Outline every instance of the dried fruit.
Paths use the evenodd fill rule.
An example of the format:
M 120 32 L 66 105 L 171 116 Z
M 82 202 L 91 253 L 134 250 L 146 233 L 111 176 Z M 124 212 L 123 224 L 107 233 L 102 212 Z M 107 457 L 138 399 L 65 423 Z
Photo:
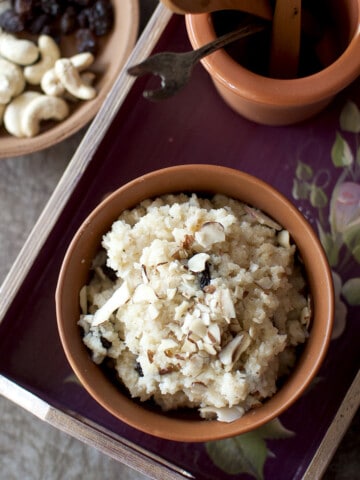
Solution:
M 26 32 L 32 34 L 46 34 L 51 36 L 59 43 L 62 36 L 74 33 L 79 29 L 87 31 L 79 33 L 76 43 L 79 47 L 79 52 L 90 51 L 93 53 L 97 50 L 97 38 L 106 35 L 112 29 L 114 21 L 114 10 L 111 0 L 13 0 L 12 7 L 4 11 L 0 16 L 0 25 L 6 32 L 13 33 Z
M 90 29 L 78 29 L 75 35 L 76 41 L 76 48 L 79 53 L 86 52 L 90 52 L 94 54 L 96 53 L 97 49 L 97 42 L 95 36 Z

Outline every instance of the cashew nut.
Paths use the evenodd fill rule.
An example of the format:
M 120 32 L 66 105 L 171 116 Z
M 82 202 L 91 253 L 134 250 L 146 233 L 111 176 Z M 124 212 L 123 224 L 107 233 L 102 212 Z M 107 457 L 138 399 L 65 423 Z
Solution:
M 65 88 L 61 81 L 57 75 L 54 68 L 52 68 L 43 74 L 40 84 L 41 84 L 41 88 L 46 95 L 60 96 L 65 93 Z M 70 57 L 71 64 L 76 68 L 78 72 L 81 72 L 90 66 L 94 61 L 94 56 L 89 52 L 83 52 Z M 92 79 L 90 83 L 86 77 L 85 80 L 81 74 L 82 82 L 90 86 L 93 80 Z
M 83 52 L 70 57 L 71 62 L 76 69 L 80 72 L 84 70 L 93 64 L 95 58 L 93 54 L 89 52 Z
M 85 85 L 91 86 L 95 80 L 96 76 L 93 72 L 87 71 L 79 74 L 82 81 Z M 74 96 L 68 92 L 65 91 L 65 88 L 64 90 L 65 92 L 63 98 L 71 102 L 77 102 L 79 99 Z
M 0 104 L 5 104 L 10 102 L 11 98 L 20 94 L 24 90 L 25 86 L 25 81 L 22 70 L 19 66 L 7 60 L 0 58 Z
M 40 130 L 40 122 L 43 120 L 49 120 L 51 119 L 61 121 L 69 115 L 69 107 L 65 100 L 55 97 L 44 95 L 40 95 L 28 103 L 24 108 L 22 112 L 21 125 L 21 129 L 24 136 L 28 137 L 32 137 L 38 134 Z
M 60 58 L 60 50 L 58 46 L 54 40 L 50 36 L 46 35 L 40 35 L 38 42 L 38 46 L 40 53 L 41 58 L 38 62 L 33 65 L 24 67 L 24 75 L 28 83 L 35 85 L 39 85 L 44 74 L 50 69 L 54 66 L 56 60 Z
M 70 58 L 63 58 L 56 61 L 54 69 L 57 76 L 67 91 L 76 97 L 85 100 L 90 100 L 96 96 L 96 92 L 95 88 L 85 84 L 82 80 L 80 76 L 79 72 L 72 62 Z
M 35 62 L 38 58 L 39 54 L 39 50 L 35 43 L 29 40 L 21 39 L 16 38 L 14 35 L 4 32 L 0 27 L 0 55 L 5 58 L 19 65 L 29 65 Z
M 64 94 L 65 90 L 65 89 L 61 82 L 57 76 L 54 69 L 53 68 L 44 73 L 44 74 L 41 80 L 41 88 L 44 92 L 45 94 L 53 96 L 60 96 Z
M 7 131 L 11 134 L 17 137 L 23 137 L 24 135 L 22 131 L 21 123 L 21 119 L 23 110 L 30 102 L 42 94 L 32 91 L 28 91 L 23 93 L 18 96 L 7 105 L 5 110 L 3 119 L 4 125 Z

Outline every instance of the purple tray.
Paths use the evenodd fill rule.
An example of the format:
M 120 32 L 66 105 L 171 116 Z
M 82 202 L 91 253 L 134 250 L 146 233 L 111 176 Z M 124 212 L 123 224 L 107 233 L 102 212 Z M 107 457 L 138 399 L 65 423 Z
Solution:
M 114 437 L 124 439 L 140 447 L 149 456 L 155 455 L 184 471 L 180 476 L 206 480 L 260 478 L 282 480 L 302 478 L 320 445 L 359 369 L 358 340 L 360 332 L 358 297 L 352 287 L 360 276 L 359 253 L 354 257 L 350 246 L 342 245 L 338 260 L 335 256 L 329 222 L 330 203 L 336 201 L 335 187 L 341 185 L 360 199 L 360 161 L 356 162 L 356 150 L 360 136 L 353 124 L 360 98 L 358 85 L 354 84 L 344 92 L 321 114 L 307 122 L 289 127 L 266 127 L 247 121 L 228 108 L 219 97 L 204 69 L 200 65 L 195 68 L 190 84 L 176 96 L 162 103 L 151 103 L 142 98 L 142 90 L 153 85 L 153 79 L 142 79 L 135 82 L 81 177 L 8 308 L 0 325 L 0 372 L 3 376 L 72 418 L 81 419 Z M 315 382 L 306 394 L 280 418 L 268 427 L 242 437 L 212 444 L 194 444 L 163 441 L 135 430 L 114 418 L 98 405 L 74 379 L 60 344 L 56 323 L 54 293 L 61 262 L 70 240 L 84 218 L 107 194 L 131 179 L 158 168 L 185 163 L 221 164 L 253 174 L 270 183 L 293 201 L 309 220 L 322 238 L 343 288 L 343 296 L 337 299 L 336 331 L 327 356 Z M 156 46 L 156 50 L 185 50 L 190 49 L 182 17 L 175 16 L 170 21 Z M 353 220 L 348 213 L 342 217 L 342 233 Z

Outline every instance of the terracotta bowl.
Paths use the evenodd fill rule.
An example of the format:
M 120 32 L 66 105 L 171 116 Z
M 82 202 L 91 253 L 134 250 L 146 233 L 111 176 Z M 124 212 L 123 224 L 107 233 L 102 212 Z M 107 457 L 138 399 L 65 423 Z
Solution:
M 331 30 L 325 32 L 317 47 L 319 57 L 325 67 L 312 74 L 306 75 L 300 78 L 282 79 L 271 78 L 248 69 L 239 63 L 223 49 L 201 60 L 203 65 L 210 75 L 220 95 L 230 107 L 245 117 L 258 123 L 270 125 L 281 125 L 292 124 L 306 119 L 318 113 L 342 90 L 360 75 L 360 0 L 332 0 L 325 3 L 326 15 L 330 15 L 335 25 Z M 194 49 L 212 41 L 217 36 L 215 32 L 213 18 L 210 14 L 186 15 L 186 23 L 188 35 Z M 252 58 L 261 53 L 259 49 L 252 54 Z M 333 51 L 340 46 L 339 52 Z M 304 61 L 310 61 L 308 56 Z
M 0 125 L 0 158 L 5 158 L 28 154 L 47 148 L 67 138 L 79 130 L 92 120 L 100 108 L 125 62 L 135 43 L 138 34 L 139 20 L 139 6 L 138 1 L 130 0 L 113 0 L 115 13 L 114 26 L 110 33 L 100 39 L 98 52 L 94 64 L 88 69 L 96 74 L 95 86 L 98 93 L 94 99 L 89 101 L 81 101 L 73 105 L 70 104 L 71 113 L 63 122 L 43 122 L 42 129 L 39 135 L 31 138 L 17 138 L 7 133 L 4 127 Z M 63 56 L 70 56 L 76 54 L 73 36 L 63 38 L 60 48 Z
M 325 255 L 316 235 L 308 223 L 295 207 L 277 191 L 257 178 L 233 169 L 210 165 L 185 165 L 158 170 L 136 179 L 118 189 L 103 201 L 88 217 L 80 227 L 69 247 L 62 265 L 56 292 L 56 306 L 58 326 L 62 344 L 69 362 L 80 381 L 97 402 L 117 418 L 141 431 L 166 439 L 189 442 L 201 442 L 229 437 L 247 432 L 275 418 L 288 408 L 301 396 L 316 374 L 324 358 L 330 340 L 333 318 L 333 291 L 331 274 Z M 142 200 L 164 194 L 178 192 L 194 192 L 221 193 L 246 202 L 266 212 L 287 229 L 296 243 L 303 259 L 313 300 L 313 315 L 310 335 L 291 375 L 277 393 L 260 407 L 249 412 L 233 423 L 226 423 L 201 419 L 197 412 L 189 418 L 183 418 L 173 413 L 165 413 L 133 400 L 122 390 L 112 383 L 99 367 L 93 363 L 87 350 L 82 341 L 82 332 L 77 323 L 80 315 L 79 292 L 82 286 L 87 283 L 91 262 L 100 247 L 101 239 L 124 209 L 134 207 Z

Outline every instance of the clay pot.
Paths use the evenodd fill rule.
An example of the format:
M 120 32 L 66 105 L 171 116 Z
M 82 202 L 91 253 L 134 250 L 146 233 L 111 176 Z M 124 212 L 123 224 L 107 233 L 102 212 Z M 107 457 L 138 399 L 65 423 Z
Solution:
M 61 340 L 66 356 L 79 380 L 96 401 L 117 418 L 139 430 L 165 439 L 190 442 L 201 442 L 239 435 L 262 425 L 278 416 L 300 397 L 314 378 L 325 356 L 331 335 L 333 319 L 333 295 L 332 278 L 326 257 L 317 236 L 299 211 L 281 194 L 272 187 L 257 178 L 233 169 L 211 165 L 184 165 L 159 170 L 138 178 L 123 186 L 108 197 L 88 216 L 75 235 L 69 247 L 62 265 L 56 292 L 56 306 L 58 326 Z M 302 257 L 313 302 L 313 311 L 310 334 L 294 369 L 284 384 L 277 393 L 260 407 L 250 411 L 241 418 L 231 423 L 203 420 L 199 416 L 197 411 L 184 417 L 174 412 L 165 413 L 148 405 L 134 400 L 110 378 L 92 361 L 89 353 L 82 340 L 82 331 L 77 324 L 80 315 L 79 292 L 88 280 L 91 263 L 100 247 L 102 238 L 123 210 L 133 207 L 143 200 L 165 194 L 180 192 L 221 193 L 248 203 L 264 211 L 288 230 Z
M 245 117 L 259 123 L 269 125 L 283 125 L 292 124 L 310 118 L 326 107 L 337 94 L 355 80 L 360 75 L 360 0 L 332 0 L 324 3 L 324 18 L 330 18 L 329 26 L 324 22 L 324 31 L 317 45 L 319 57 L 323 66 L 317 71 L 301 77 L 288 79 L 278 79 L 254 72 L 239 63 L 223 49 L 203 59 L 202 64 L 210 75 L 220 95 L 230 107 Z M 197 48 L 213 40 L 216 36 L 212 14 L 186 15 L 186 26 L 193 48 Z M 308 20 L 304 10 L 304 22 Z M 315 26 L 315 32 L 319 29 Z M 334 51 L 339 47 L 340 51 Z

